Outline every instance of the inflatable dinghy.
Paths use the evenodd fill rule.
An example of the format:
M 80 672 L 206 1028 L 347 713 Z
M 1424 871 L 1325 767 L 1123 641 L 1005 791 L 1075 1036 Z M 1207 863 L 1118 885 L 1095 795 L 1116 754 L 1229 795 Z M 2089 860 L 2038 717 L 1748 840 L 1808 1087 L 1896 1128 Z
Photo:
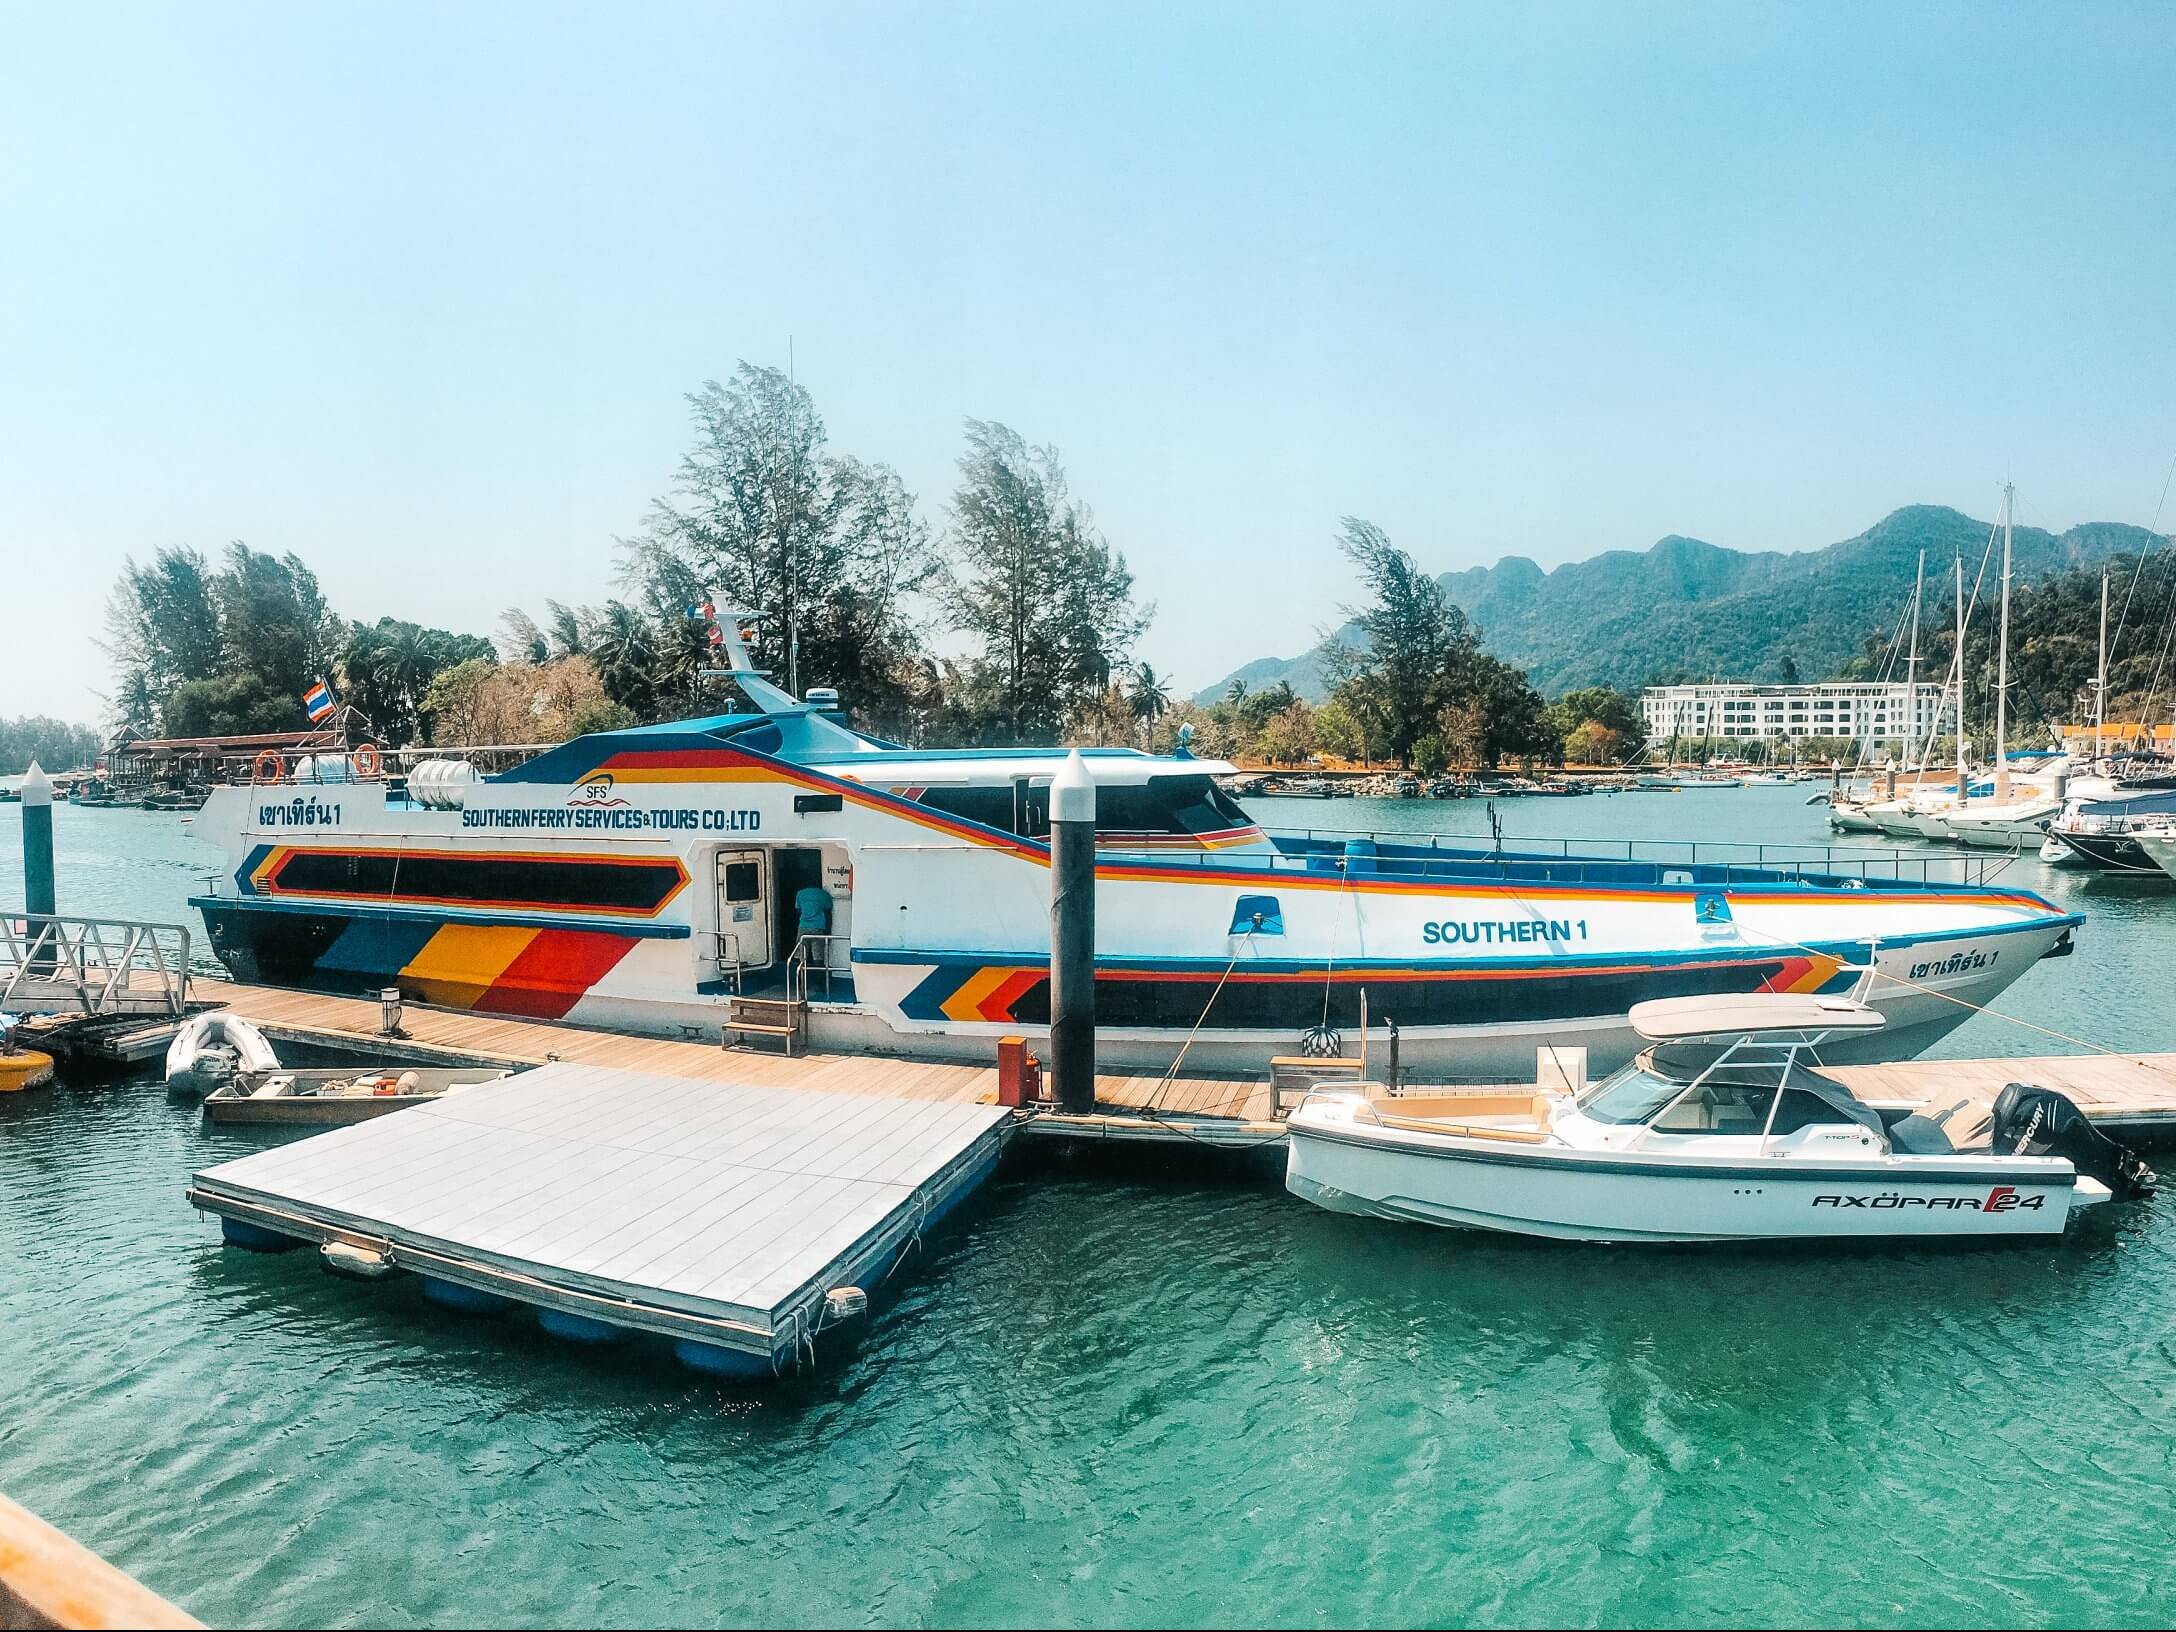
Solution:
M 258 1029 L 231 1011 L 219 1010 L 196 1015 L 185 1023 L 170 1044 L 166 1056 L 166 1082 L 170 1094 L 199 1098 L 243 1073 L 259 1073 L 279 1070 L 280 1062 L 270 1043 Z

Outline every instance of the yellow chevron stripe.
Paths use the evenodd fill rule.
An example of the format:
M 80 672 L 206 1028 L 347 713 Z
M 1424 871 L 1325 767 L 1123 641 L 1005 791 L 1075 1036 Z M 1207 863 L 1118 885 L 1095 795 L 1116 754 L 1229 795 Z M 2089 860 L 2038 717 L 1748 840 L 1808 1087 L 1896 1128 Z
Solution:
M 942 1006 L 943 1013 L 954 1020 L 973 1021 L 982 1019 L 981 1006 L 1014 971 L 1006 966 L 986 966 L 955 991 Z
M 533 927 L 448 924 L 440 927 L 401 971 L 401 984 L 417 990 L 424 1001 L 449 1007 L 472 1008 L 540 932 Z
M 1816 992 L 1832 978 L 1842 966 L 1842 960 L 1825 954 L 1814 954 L 1809 956 L 1809 969 L 1787 989 L 1799 993 Z

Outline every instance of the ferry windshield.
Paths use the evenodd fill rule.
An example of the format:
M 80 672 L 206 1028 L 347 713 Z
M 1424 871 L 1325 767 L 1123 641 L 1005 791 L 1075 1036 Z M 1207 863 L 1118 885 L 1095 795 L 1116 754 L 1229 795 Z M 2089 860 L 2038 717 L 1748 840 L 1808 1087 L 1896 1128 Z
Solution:
M 1251 818 L 1206 775 L 1157 776 L 1142 784 L 1102 784 L 1097 788 L 1097 829 L 1105 833 L 1194 835 L 1225 832 L 1254 825 Z M 1049 827 L 1047 786 L 930 786 L 920 797 L 920 803 L 996 828 L 1034 838 L 1047 838 Z

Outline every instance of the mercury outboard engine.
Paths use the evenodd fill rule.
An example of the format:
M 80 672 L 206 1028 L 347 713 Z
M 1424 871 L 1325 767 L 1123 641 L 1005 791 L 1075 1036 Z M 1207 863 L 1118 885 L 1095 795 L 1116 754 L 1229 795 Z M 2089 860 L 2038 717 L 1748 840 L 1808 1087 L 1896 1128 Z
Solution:
M 2153 1193 L 2158 1178 L 2135 1153 L 2095 1129 L 2076 1105 L 2064 1095 L 2041 1087 L 2013 1082 L 2004 1088 L 1992 1106 L 1991 1145 L 1996 1155 L 2058 1156 L 2068 1159 L 2078 1173 L 2094 1178 L 2108 1187 L 2113 1201 L 2139 1200 Z

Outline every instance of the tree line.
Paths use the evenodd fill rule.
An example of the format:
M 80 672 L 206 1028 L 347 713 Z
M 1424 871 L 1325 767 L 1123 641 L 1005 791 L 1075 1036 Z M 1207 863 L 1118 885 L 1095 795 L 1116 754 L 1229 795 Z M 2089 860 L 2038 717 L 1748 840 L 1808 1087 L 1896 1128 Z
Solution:
M 671 491 L 655 500 L 640 532 L 620 543 L 623 597 L 580 608 L 547 602 L 541 620 L 516 608 L 503 620 L 508 648 L 535 661 L 580 654 L 593 660 L 606 697 L 638 719 L 668 718 L 716 706 L 701 674 L 716 659 L 689 607 L 715 597 L 719 616 L 744 615 L 754 661 L 798 696 L 817 683 L 837 688 L 864 727 L 902 740 L 1000 745 L 1042 743 L 1098 732 L 1131 708 L 1123 686 L 1131 648 L 1154 610 L 1136 603 L 1130 568 L 1071 489 L 1059 454 L 994 421 L 969 420 L 942 528 L 931 526 L 892 467 L 834 450 L 810 392 L 780 370 L 741 363 L 728 383 L 710 382 L 687 399 L 694 434 Z
M 387 744 L 531 741 L 730 708 L 708 671 L 718 663 L 708 622 L 690 611 L 708 601 L 749 628 L 754 661 L 797 695 L 818 684 L 837 687 L 863 727 L 905 740 L 1007 745 L 1106 735 L 1132 716 L 1130 650 L 1154 610 L 1138 602 L 1125 556 L 1099 532 L 1089 507 L 1072 492 L 1059 454 L 994 421 L 970 420 L 942 527 L 931 525 L 894 469 L 834 449 L 810 393 L 780 370 L 742 363 L 727 383 L 711 382 L 688 397 L 692 439 L 671 486 L 619 548 L 620 594 L 597 605 L 508 610 L 497 641 L 389 618 L 368 625 L 336 616 L 306 563 L 232 543 L 217 561 L 183 545 L 126 564 L 108 605 L 112 725 L 128 736 L 200 736 L 305 728 L 304 694 L 321 679 L 361 716 L 360 730 Z
M 100 746 L 97 734 L 91 729 L 47 716 L 26 716 L 17 718 L 0 718 L 0 775 L 21 775 L 34 761 L 49 772 L 88 767 L 96 759 Z
M 1347 516 L 1337 546 L 1356 569 L 1370 598 L 1361 606 L 1345 608 L 1355 639 L 1326 638 L 1323 648 L 1332 694 L 1319 705 L 1298 696 L 1285 680 L 1255 691 L 1239 680 L 1206 709 L 1192 704 L 1159 705 L 1143 683 L 1155 679 L 1144 666 L 1132 684 L 1136 715 L 1160 723 L 1165 740 L 1190 724 L 1198 748 L 1221 757 L 1293 767 L 1324 758 L 1367 763 L 1389 762 L 1430 775 L 1455 765 L 1493 767 L 1505 761 L 1619 763 L 1638 752 L 1646 738 L 1638 701 L 1606 686 L 1573 691 L 1553 704 L 1542 699 L 1523 671 L 1485 651 L 1478 627 L 1380 526 Z
M 955 485 L 933 521 L 891 466 L 835 448 L 811 393 L 781 370 L 745 363 L 687 397 L 690 440 L 667 489 L 617 548 L 618 593 L 596 604 L 507 609 L 496 641 L 385 617 L 367 624 L 338 617 L 305 562 L 232 543 L 216 561 L 183 546 L 126 565 L 108 608 L 115 726 L 134 735 L 196 736 L 303 728 L 303 694 L 321 678 L 362 717 L 358 729 L 389 745 L 535 741 L 731 708 L 711 672 L 719 662 L 702 603 L 748 628 L 754 661 L 798 696 L 817 684 L 837 687 L 858 725 L 910 743 L 998 746 L 1079 742 L 1168 746 L 1190 724 L 1200 750 L 1296 763 L 1322 753 L 1430 769 L 1505 759 L 1620 758 L 1639 746 L 1639 710 L 1625 697 L 1597 689 L 1547 705 L 1521 672 L 1486 652 L 1470 619 L 1374 524 L 1347 517 L 1338 542 L 1370 596 L 1354 615 L 1362 639 L 1334 648 L 1334 697 L 1318 708 L 1276 687 L 1204 708 L 1173 700 L 1168 681 L 1132 652 L 1155 609 L 1138 601 L 1125 554 L 1102 534 L 1056 452 L 995 421 L 966 420 Z

